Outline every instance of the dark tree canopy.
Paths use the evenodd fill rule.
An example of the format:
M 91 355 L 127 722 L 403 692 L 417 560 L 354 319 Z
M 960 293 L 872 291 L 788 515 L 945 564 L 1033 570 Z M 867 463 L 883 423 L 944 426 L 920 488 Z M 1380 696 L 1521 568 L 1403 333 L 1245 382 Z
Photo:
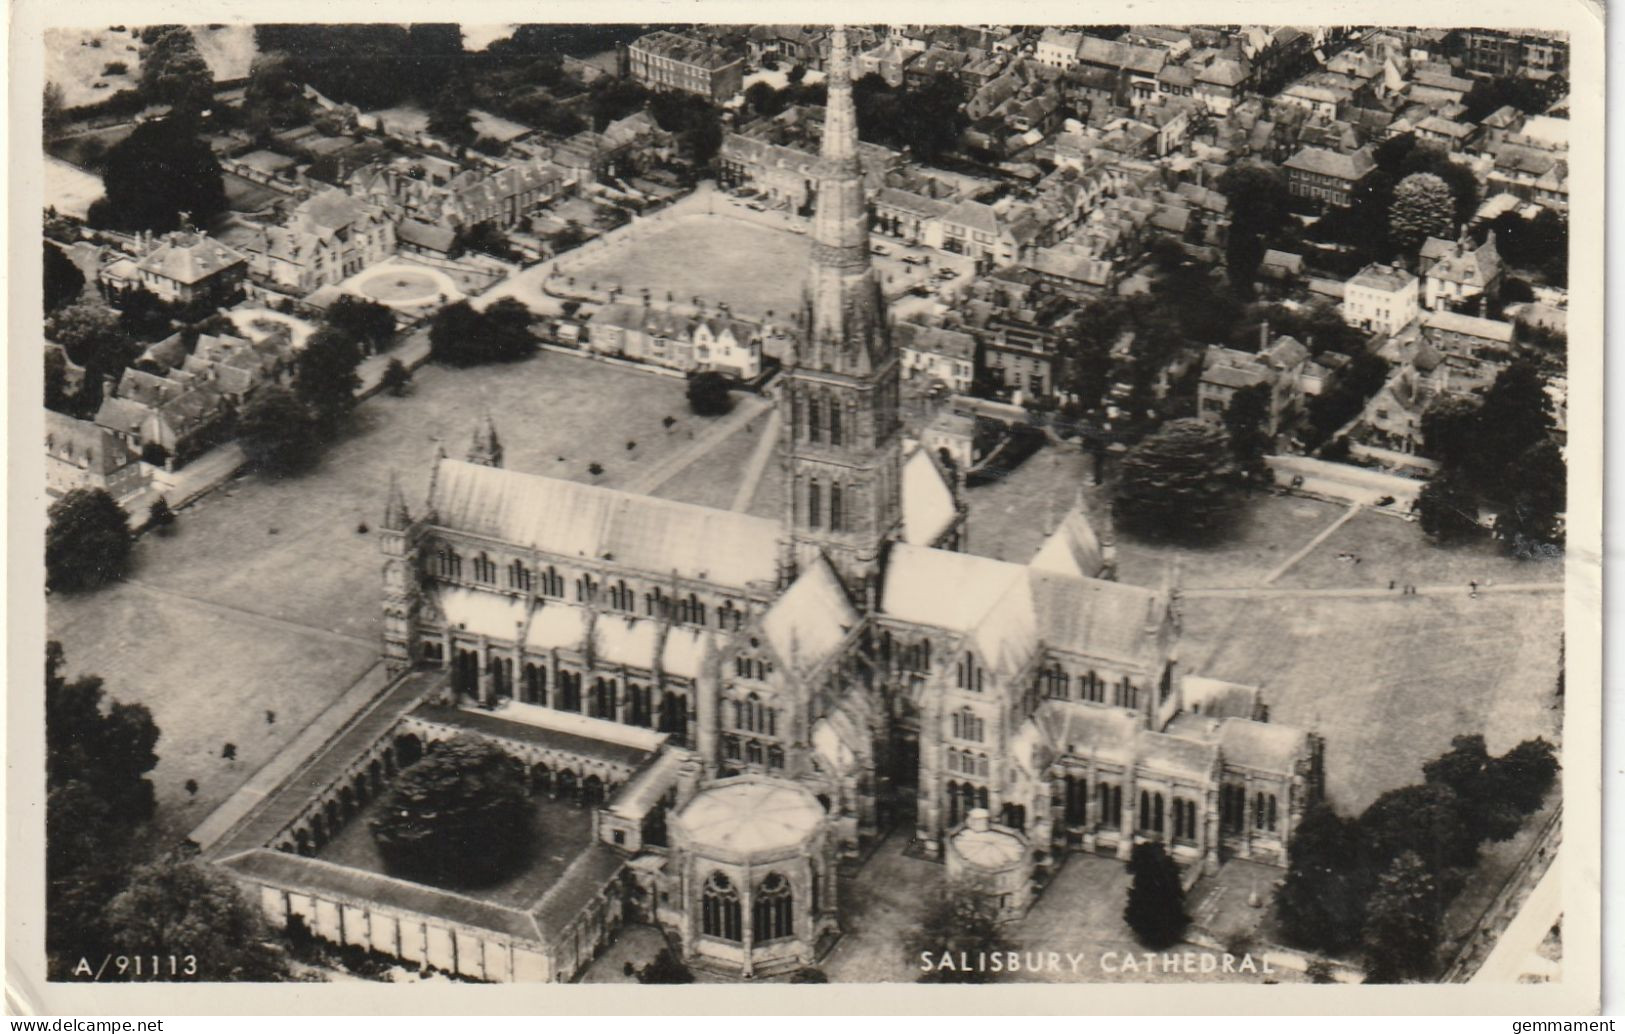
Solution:
M 1438 877 L 1415 853 L 1407 851 L 1398 856 L 1379 877 L 1369 903 L 1362 939 L 1368 981 L 1372 983 L 1391 983 L 1430 976 L 1435 966 L 1435 955 L 1441 935 L 1442 907 Z
M 687 398 L 693 412 L 702 416 L 717 416 L 729 412 L 733 406 L 730 390 L 730 380 L 726 375 L 713 371 L 706 371 L 695 374 L 688 379 Z
M 1214 537 L 1227 527 L 1235 509 L 1230 442 L 1223 428 L 1203 420 L 1191 418 L 1172 421 L 1131 449 L 1123 460 L 1114 508 L 1120 524 L 1148 537 L 1196 540 Z
M 472 886 L 488 884 L 505 877 L 529 857 L 532 841 L 532 807 L 529 799 L 528 774 L 524 764 L 491 744 L 469 737 L 434 743 L 421 760 L 401 773 L 370 825 L 386 864 L 398 872 L 442 886 Z
M 354 339 L 346 332 L 324 326 L 311 335 L 297 356 L 294 384 L 295 395 L 311 413 L 324 434 L 331 435 L 345 418 L 353 411 L 357 401 L 355 393 L 362 386 L 357 371 L 362 354 Z
M 232 878 L 196 860 L 172 856 L 134 870 L 125 889 L 109 902 L 106 921 L 109 936 L 130 954 L 167 955 L 178 944 L 187 945 L 187 953 L 207 961 L 207 979 L 228 981 L 272 981 L 286 978 L 286 961 L 267 941 L 268 933 L 257 902 L 250 902 Z
M 524 304 L 516 299 L 503 299 L 493 303 L 482 313 L 465 301 L 460 301 L 442 308 L 433 319 L 430 329 L 430 354 L 435 361 L 454 366 L 466 366 L 492 362 L 512 362 L 535 355 L 539 343 L 530 328 L 535 317 Z
M 192 30 L 176 25 L 167 29 L 155 38 L 143 57 L 141 72 L 141 91 L 150 103 L 172 105 L 177 115 L 192 116 L 209 107 L 212 102 L 214 79 L 212 72 L 199 51 Z
M 1499 762 L 1488 754 L 1482 735 L 1456 736 L 1452 741 L 1452 749 L 1424 766 L 1423 770 L 1426 783 L 1449 787 L 1456 795 L 1471 833 L 1477 840 L 1501 841 L 1510 838 L 1519 827 L 1523 815 L 1516 803 L 1501 791 Z
M 146 776 L 158 761 L 154 749 L 160 734 L 146 706 L 114 702 L 104 710 L 104 684 L 99 676 L 83 676 L 69 681 L 64 671 L 65 656 L 59 642 L 47 643 L 45 706 L 48 786 L 63 787 L 75 782 L 82 783 L 117 814 L 119 822 L 140 822 L 151 818 L 154 808 L 154 789 Z
M 1184 909 L 1183 890 L 1178 867 L 1159 840 L 1134 845 L 1128 867 L 1132 879 L 1123 918 L 1143 945 L 1154 950 L 1162 950 L 1179 942 L 1190 920 Z
M 45 552 L 48 585 L 55 590 L 89 590 L 122 577 L 129 559 L 133 541 L 126 514 L 104 489 L 78 488 L 66 494 L 50 506 Z
M 258 137 L 265 137 L 276 131 L 307 123 L 311 116 L 312 104 L 304 95 L 301 85 L 294 75 L 290 60 L 282 54 L 266 54 L 255 59 L 251 67 L 243 104 L 243 113 L 250 131 Z
M 1245 477 L 1256 480 L 1267 476 L 1268 472 L 1264 460 L 1272 445 L 1269 427 L 1272 398 L 1271 387 L 1266 382 L 1239 389 L 1230 399 L 1223 416 L 1223 422 L 1229 437 L 1237 468 Z
M 45 241 L 43 259 L 44 309 L 48 313 L 79 300 L 86 281 L 83 273 L 61 248 L 49 241 Z
M 176 228 L 184 211 L 195 225 L 204 225 L 226 210 L 227 205 L 220 165 L 207 143 L 197 137 L 186 119 L 170 118 L 139 124 L 129 136 L 109 149 L 104 166 L 105 197 L 92 205 L 89 217 L 90 224 L 125 231 L 166 231 Z
M 461 75 L 452 75 L 441 83 L 437 91 L 429 100 L 428 132 L 433 136 L 457 147 L 465 147 L 474 143 L 477 135 L 471 110 L 472 98 L 465 80 Z
M 273 385 L 260 389 L 247 404 L 238 419 L 238 440 L 251 463 L 258 469 L 274 476 L 293 474 L 314 463 L 318 444 L 318 428 L 310 411 L 290 390 Z
M 934 964 L 945 957 L 952 960 L 956 968 L 944 968 L 934 965 L 919 978 L 920 983 L 958 983 L 977 984 L 991 982 L 993 974 L 975 966 L 958 968 L 962 952 L 971 959 L 1017 949 L 1000 909 L 998 897 L 990 888 L 973 882 L 954 882 L 930 895 L 930 903 L 918 926 L 910 932 L 907 943 L 909 957 L 920 958 L 926 952 Z
M 324 315 L 324 320 L 327 325 L 350 336 L 369 353 L 380 351 L 387 347 L 393 338 L 396 328 L 394 312 L 387 306 L 372 300 L 345 294 L 330 305 Z
M 694 982 L 693 974 L 677 955 L 667 948 L 661 948 L 650 962 L 637 970 L 636 975 L 637 982 L 641 984 L 685 984 Z
M 1478 858 L 1478 841 L 1465 813 L 1464 801 L 1448 786 L 1430 783 L 1404 787 L 1384 793 L 1361 816 L 1359 825 L 1363 846 L 1377 871 L 1384 869 L 1403 852 L 1412 851 L 1435 872 L 1472 867 Z
M 1500 372 L 1485 394 L 1480 413 L 1475 464 L 1479 478 L 1486 485 L 1492 484 L 1503 476 L 1509 465 L 1529 449 L 1547 438 L 1554 426 L 1551 400 L 1545 390 L 1544 379 L 1535 364 L 1527 359 L 1519 359 Z
M 1295 830 L 1288 852 L 1288 870 L 1274 902 L 1284 933 L 1291 942 L 1315 950 L 1339 953 L 1354 945 L 1360 937 L 1369 885 L 1364 873 L 1349 863 L 1359 854 L 1359 841 L 1356 823 L 1337 814 L 1328 804 L 1319 803 L 1309 809 Z
M 1469 463 L 1478 446 L 1477 434 L 1479 420 L 1480 400 L 1469 396 L 1455 395 L 1444 395 L 1425 410 L 1421 422 L 1423 445 L 1427 454 L 1450 469 L 1461 470 Z

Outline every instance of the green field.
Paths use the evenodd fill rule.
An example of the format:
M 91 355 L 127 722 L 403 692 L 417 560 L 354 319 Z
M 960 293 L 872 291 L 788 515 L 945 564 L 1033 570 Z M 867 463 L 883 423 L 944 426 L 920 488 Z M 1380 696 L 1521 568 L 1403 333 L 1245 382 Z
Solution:
M 379 522 L 391 469 L 399 471 L 411 503 L 421 501 L 437 439 L 456 457 L 465 454 L 476 416 L 489 408 L 505 445 L 507 467 L 614 486 L 687 443 L 687 430 L 699 422 L 687 413 L 682 382 L 550 352 L 524 364 L 452 371 L 427 366 L 415 375 L 415 391 L 407 398 L 378 397 L 358 407 L 354 432 L 330 450 L 311 474 L 284 482 L 244 476 L 182 512 L 173 537 L 141 539 L 127 582 L 84 596 L 54 595 L 48 608 L 48 634 L 64 642 L 70 671 L 101 673 L 113 697 L 150 705 L 163 735 L 154 778 L 165 828 L 180 832 L 201 820 L 312 719 L 377 664 L 381 631 L 377 537 L 358 528 Z M 236 763 L 219 758 L 226 741 L 238 746 Z M 200 784 L 195 799 L 183 789 L 189 777 Z M 678 420 L 670 433 L 659 422 L 668 413 Z M 595 460 L 605 469 L 596 480 L 587 470 Z M 627 439 L 640 442 L 633 454 L 623 448 Z

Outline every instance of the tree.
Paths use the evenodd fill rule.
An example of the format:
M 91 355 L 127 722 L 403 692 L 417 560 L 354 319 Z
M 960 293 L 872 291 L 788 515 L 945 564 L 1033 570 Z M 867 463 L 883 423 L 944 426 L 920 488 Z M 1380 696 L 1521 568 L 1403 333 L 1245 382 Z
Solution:
M 1264 459 L 1272 444 L 1269 426 L 1272 397 L 1270 386 L 1264 382 L 1238 390 L 1229 401 L 1223 415 L 1223 423 L 1229 435 L 1232 452 L 1238 469 L 1248 480 L 1257 480 L 1267 476 L 1268 471 Z
M 310 336 L 295 358 L 294 396 L 310 411 L 322 435 L 331 435 L 354 408 L 357 401 L 355 393 L 362 386 L 357 371 L 361 358 L 360 348 L 348 333 L 324 326 Z
M 1203 420 L 1191 418 L 1172 421 L 1131 449 L 1122 462 L 1114 509 L 1120 523 L 1148 537 L 1195 540 L 1210 538 L 1226 528 L 1232 515 L 1234 499 L 1230 443 L 1223 429 Z
M 335 301 L 324 314 L 324 321 L 328 326 L 349 336 L 362 346 L 369 355 L 387 348 L 396 331 L 395 314 L 389 307 L 375 301 L 345 294 Z
M 457 148 L 465 147 L 473 143 L 477 135 L 471 110 L 471 99 L 466 84 L 459 74 L 448 79 L 434 95 L 431 104 L 427 126 L 428 132 L 433 136 Z
M 43 260 L 44 307 L 47 314 L 79 299 L 86 281 L 83 273 L 61 248 L 49 241 L 45 241 Z
M 1232 219 L 1232 224 L 1227 244 L 1227 267 L 1229 280 L 1233 287 L 1244 287 L 1249 293 L 1268 242 L 1280 230 L 1288 214 L 1286 203 L 1288 196 L 1284 179 L 1278 171 L 1262 166 L 1244 165 L 1230 168 L 1216 181 L 1216 189 L 1227 198 Z
M 716 371 L 704 371 L 691 376 L 688 381 L 687 398 L 691 409 L 695 414 L 703 416 L 717 416 L 729 412 L 732 407 L 729 377 Z
M 196 956 L 199 978 L 224 981 L 273 981 L 287 978 L 285 959 L 270 945 L 262 914 L 230 877 L 195 860 L 176 854 L 134 870 L 125 889 L 108 903 L 107 933 L 124 953 L 164 957 L 176 951 L 176 945 L 186 945 L 185 954 Z M 177 972 L 172 979 L 183 979 L 188 975 Z M 171 976 L 165 969 L 159 976 Z
M 1532 447 L 1546 439 L 1555 425 L 1550 397 L 1546 394 L 1544 379 L 1535 364 L 1527 358 L 1520 358 L 1501 371 L 1485 393 L 1479 417 L 1477 445 L 1474 454 L 1473 472 L 1481 486 L 1487 489 L 1500 484 L 1510 465 Z
M 955 983 L 978 984 L 991 982 L 993 975 L 977 965 L 959 968 L 962 958 L 974 959 L 1015 950 L 997 895 L 988 887 L 975 881 L 956 881 L 948 884 L 943 892 L 932 894 L 930 904 L 917 927 L 909 933 L 907 940 L 909 957 L 930 959 L 934 965 L 918 979 L 923 983 Z M 952 968 L 936 966 L 945 958 L 954 964 Z
M 532 809 L 529 799 L 527 770 L 524 764 L 486 741 L 465 737 L 433 744 L 421 760 L 402 772 L 370 826 L 389 868 L 441 886 L 472 886 L 489 884 L 508 874 L 530 854 Z
M 1461 735 L 1453 738 L 1451 750 L 1422 766 L 1426 783 L 1450 787 L 1461 804 L 1470 832 L 1476 840 L 1506 840 L 1516 832 L 1522 816 L 1513 803 L 1507 799 L 1497 784 L 1495 760 L 1488 755 L 1482 735 Z
M 141 91 L 149 103 L 170 104 L 178 112 L 193 116 L 209 107 L 212 102 L 214 83 L 213 73 L 197 49 L 195 37 L 189 28 L 174 26 L 166 29 L 152 41 L 143 58 L 141 70 Z
M 286 55 L 271 53 L 255 58 L 250 69 L 243 102 L 243 113 L 249 128 L 256 138 L 264 138 L 278 130 L 304 124 L 310 120 L 312 106 L 294 75 L 291 63 Z
M 1421 422 L 1423 444 L 1427 454 L 1450 470 L 1460 471 L 1466 469 L 1478 445 L 1480 400 L 1471 396 L 1443 395 L 1424 411 Z
M 1442 915 L 1437 877 L 1415 853 L 1407 851 L 1397 857 L 1378 879 L 1367 910 L 1367 917 L 1362 937 L 1368 981 L 1374 983 L 1391 983 L 1424 977 L 1432 971 L 1441 934 Z
M 490 360 L 504 362 L 517 361 L 534 355 L 539 347 L 537 339 L 530 329 L 535 317 L 524 303 L 515 298 L 504 298 L 489 305 L 483 314 L 482 331 L 485 346 Z
M 1549 436 L 1529 447 L 1509 465 L 1503 483 L 1510 487 L 1510 506 L 1497 522 L 1497 534 L 1514 544 L 1547 543 L 1562 544 L 1564 537 L 1561 516 L 1566 513 L 1567 495 L 1566 463 L 1560 446 Z
M 272 385 L 260 389 L 248 402 L 238 420 L 238 439 L 249 461 L 257 468 L 275 477 L 299 472 L 313 462 L 318 442 L 318 430 L 308 409 L 292 392 L 279 386 Z
M 42 113 L 42 125 L 44 138 L 49 141 L 59 135 L 66 122 L 66 111 L 65 92 L 61 86 L 54 82 L 47 82 L 43 90 Z
M 1397 184 L 1389 210 L 1389 226 L 1390 238 L 1395 248 L 1407 254 L 1413 254 L 1428 237 L 1450 238 L 1455 234 L 1455 199 L 1448 184 L 1434 173 L 1416 173 L 1406 177 Z
M 391 394 L 397 397 L 404 395 L 412 380 L 412 374 L 398 358 L 391 358 L 381 374 L 380 381 L 380 386 Z
M 127 515 L 105 490 L 80 488 L 70 491 L 50 506 L 45 553 L 48 586 L 55 590 L 78 590 L 94 588 L 123 576 L 131 552 L 132 538 Z
M 432 319 L 429 335 L 431 357 L 438 362 L 455 366 L 466 366 L 480 361 L 477 339 L 481 329 L 480 314 L 466 301 L 459 301 L 441 308 Z
M 1183 890 L 1178 867 L 1159 840 L 1134 845 L 1128 868 L 1132 879 L 1123 918 L 1143 945 L 1154 950 L 1166 949 L 1180 940 L 1189 921 L 1184 909 Z
M 1337 814 L 1328 804 L 1318 803 L 1309 809 L 1295 830 L 1289 847 L 1287 873 L 1275 898 L 1275 909 L 1284 933 L 1292 943 L 1314 950 L 1338 953 L 1349 948 L 1360 938 L 1370 880 L 1359 866 L 1358 833 L 1356 823 Z
M 1541 737 L 1520 743 L 1495 761 L 1494 780 L 1497 788 L 1511 804 L 1525 813 L 1538 809 L 1554 783 L 1559 767 L 1553 745 Z
M 167 534 L 176 521 L 176 517 L 164 496 L 160 495 L 149 508 L 147 526 L 157 530 L 161 534 Z
M 431 101 L 440 96 L 447 83 L 457 74 L 464 61 L 465 55 L 461 27 L 454 23 L 414 23 L 408 27 L 404 59 L 404 70 L 416 96 L 422 100 Z
M 61 349 L 49 349 L 44 352 L 44 392 L 46 409 L 71 415 L 81 415 L 76 395 L 69 395 L 67 384 L 66 358 Z
M 184 211 L 196 225 L 204 225 L 226 210 L 227 204 L 220 165 L 209 145 L 197 137 L 188 119 L 165 119 L 140 123 L 129 136 L 109 148 L 103 172 L 105 197 L 92 205 L 88 219 L 91 225 L 126 231 L 166 231 L 176 228 Z
M 1442 784 L 1423 784 L 1408 786 L 1386 792 L 1368 807 L 1358 820 L 1361 842 L 1372 872 L 1381 872 L 1404 852 L 1411 851 L 1423 860 L 1435 874 L 1470 868 L 1477 859 L 1479 841 L 1470 825 L 1465 804 L 1453 790 Z
M 1445 469 L 1434 475 L 1423 488 L 1418 496 L 1417 507 L 1422 529 L 1427 534 L 1442 542 L 1457 542 L 1479 537 L 1484 530 L 1478 519 L 1478 496 L 1464 478 Z
M 639 984 L 685 984 L 694 982 L 693 974 L 685 964 L 668 948 L 661 948 L 652 961 L 637 970 L 636 978 Z
M 110 807 L 120 823 L 144 822 L 152 817 L 155 807 L 154 789 L 146 776 L 158 762 L 154 749 L 160 733 L 145 705 L 114 702 L 104 709 L 104 681 L 98 676 L 83 676 L 70 681 L 64 672 L 65 656 L 59 642 L 47 643 L 45 695 L 46 761 L 47 784 L 54 788 L 80 782 Z

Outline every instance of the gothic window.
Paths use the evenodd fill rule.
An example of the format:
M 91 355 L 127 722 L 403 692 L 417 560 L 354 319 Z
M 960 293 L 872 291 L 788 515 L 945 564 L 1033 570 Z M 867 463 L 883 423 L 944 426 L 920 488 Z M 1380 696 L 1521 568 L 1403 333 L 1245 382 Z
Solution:
M 438 551 L 437 556 L 440 576 L 449 579 L 460 579 L 462 574 L 462 557 L 454 550 L 447 547 Z
M 1228 834 L 1241 834 L 1245 825 L 1246 792 L 1244 787 L 1232 784 L 1225 784 L 1220 787 L 1220 820 L 1222 830 Z
M 670 614 L 671 608 L 671 600 L 657 586 L 645 594 L 645 600 L 646 614 L 651 617 L 667 618 Z
M 738 892 L 726 875 L 720 872 L 714 872 L 704 885 L 702 900 L 702 930 L 705 935 L 735 942 L 741 941 L 741 908 Z
M 626 692 L 628 705 L 627 724 L 647 728 L 653 724 L 652 703 L 652 691 L 649 687 L 628 683 Z
M 1120 786 L 1104 783 L 1097 783 L 1096 789 L 1100 825 L 1116 828 L 1120 828 L 1122 821 L 1122 791 Z
M 1095 671 L 1091 670 L 1084 676 L 1080 677 L 1080 689 L 1083 699 L 1093 702 L 1104 703 L 1104 684 Z
M 1275 795 L 1258 792 L 1254 799 L 1254 828 L 1260 830 L 1275 831 L 1277 823 L 1277 807 Z
M 754 739 L 750 739 L 745 742 L 747 764 L 762 765 L 764 761 L 763 744 L 759 741 Z
M 1001 823 L 1011 829 L 1025 830 L 1025 806 L 1016 804 L 1006 803 L 1002 808 Z
M 677 605 L 676 620 L 683 623 L 704 625 L 706 623 L 704 607 L 695 594 L 691 593 L 689 595 L 679 600 Z
M 1070 676 L 1058 664 L 1042 672 L 1042 677 L 1044 684 L 1044 695 L 1049 698 L 1056 699 L 1068 699 L 1070 692 Z
M 524 702 L 541 705 L 545 705 L 547 701 L 547 666 L 530 663 L 526 663 L 523 668 L 524 688 Z
M 542 574 L 541 592 L 545 595 L 555 598 L 564 598 L 564 585 L 563 580 L 554 567 L 550 565 Z
M 968 708 L 963 708 L 952 715 L 953 736 L 958 739 L 979 743 L 983 741 L 985 721 Z
M 776 744 L 770 744 L 767 750 L 767 761 L 769 769 L 775 769 L 782 770 L 785 766 L 785 754 L 783 748 Z
M 597 595 L 598 585 L 594 579 L 587 575 L 582 575 L 576 579 L 576 598 L 579 603 L 589 603 L 595 600 Z
M 829 416 L 829 434 L 830 444 L 838 446 L 842 444 L 842 435 L 841 406 L 839 401 L 832 399 L 830 403 Z
M 758 942 L 793 937 L 793 903 L 790 883 L 779 873 L 770 873 L 757 887 L 753 905 L 753 939 Z
M 1086 777 L 1068 775 L 1065 780 L 1065 792 L 1064 813 L 1067 824 L 1074 826 L 1081 826 L 1087 821 L 1088 785 Z
M 592 690 L 589 694 L 589 717 L 613 720 L 617 717 L 617 694 L 615 680 L 594 679 Z
M 1196 804 L 1192 801 L 1176 796 L 1173 800 L 1173 826 L 1172 835 L 1176 840 L 1193 841 L 1198 840 L 1198 830 L 1196 810 Z
M 609 595 L 611 608 L 630 613 L 635 610 L 635 596 L 633 592 L 624 580 L 617 580 L 610 588 Z
M 438 641 L 428 641 L 423 643 L 422 654 L 424 660 L 439 665 L 444 663 L 444 651 L 443 644 Z
M 725 600 L 723 604 L 717 608 L 717 619 L 718 627 L 725 630 L 729 629 L 738 630 L 742 627 L 744 612 L 731 600 Z
M 1140 795 L 1138 818 L 1138 827 L 1141 832 L 1162 834 L 1164 826 L 1164 799 L 1162 794 L 1143 790 Z
M 750 663 L 747 657 L 741 654 L 735 657 L 736 676 L 743 678 L 748 678 L 750 674 Z
M 528 592 L 532 586 L 532 576 L 530 571 L 522 561 L 516 559 L 508 566 L 508 583 L 510 588 Z
M 829 530 L 836 532 L 842 531 L 844 518 L 843 507 L 843 494 L 842 487 L 838 484 L 832 484 L 830 488 L 829 517 Z
M 477 581 L 488 584 L 494 584 L 496 579 L 496 564 L 483 552 L 474 560 L 474 576 Z
M 810 442 L 817 443 L 821 439 L 820 416 L 820 407 L 817 399 L 809 397 L 807 401 L 807 437 Z
M 730 735 L 724 735 L 722 738 L 722 744 L 724 757 L 729 760 L 738 761 L 741 757 L 741 752 L 740 741 L 738 737 Z
M 979 753 L 976 757 L 976 775 L 982 778 L 987 778 L 989 775 L 989 763 L 987 755 Z
M 822 523 L 821 506 L 821 491 L 817 479 L 811 479 L 808 484 L 807 494 L 808 504 L 808 525 L 812 528 L 820 528 Z
M 670 734 L 674 742 L 681 744 L 685 742 L 687 719 L 687 698 L 685 694 L 666 691 L 661 698 L 658 717 L 658 731 Z
M 955 748 L 949 748 L 946 752 L 946 767 L 949 772 L 959 772 L 961 764 L 960 754 Z
M 562 670 L 559 674 L 559 709 L 576 713 L 581 713 L 581 674 Z

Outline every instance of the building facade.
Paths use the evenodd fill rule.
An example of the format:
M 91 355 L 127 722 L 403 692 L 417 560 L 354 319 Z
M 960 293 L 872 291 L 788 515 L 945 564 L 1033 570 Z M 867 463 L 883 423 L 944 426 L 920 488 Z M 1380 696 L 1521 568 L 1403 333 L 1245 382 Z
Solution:
M 713 101 L 727 100 L 742 90 L 743 58 L 726 52 L 715 44 L 662 30 L 641 37 L 628 47 L 628 71 L 631 78 L 651 88 L 694 93 Z

